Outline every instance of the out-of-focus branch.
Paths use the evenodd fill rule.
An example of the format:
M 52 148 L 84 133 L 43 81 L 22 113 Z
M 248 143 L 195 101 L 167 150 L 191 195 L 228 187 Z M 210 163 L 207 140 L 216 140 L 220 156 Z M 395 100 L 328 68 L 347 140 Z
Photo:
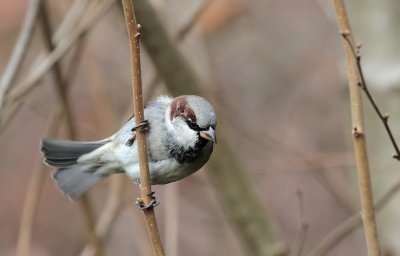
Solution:
M 19 70 L 20 65 L 24 57 L 32 37 L 32 32 L 37 19 L 39 7 L 41 0 L 32 0 L 29 5 L 27 13 L 20 33 L 12 53 L 11 58 L 7 65 L 3 74 L 0 81 L 0 109 L 2 105 L 4 97 L 9 87 L 14 80 Z
M 18 240 L 16 250 L 16 255 L 21 256 L 28 255 L 29 251 L 32 231 L 33 223 L 36 215 L 37 207 L 40 197 L 40 193 L 42 186 L 46 169 L 42 162 L 40 160 L 40 165 L 35 172 L 33 172 L 28 188 L 23 210 L 22 213 L 21 222 Z M 53 137 L 55 136 L 64 116 L 65 111 L 64 111 L 62 106 L 60 105 L 54 113 L 50 121 L 50 125 L 48 131 L 48 136 Z M 72 82 L 71 76 L 73 78 L 76 65 L 75 65 L 75 59 L 72 59 L 70 66 L 75 67 L 69 69 L 68 76 Z M 41 16 L 45 15 L 42 8 Z M 17 104 L 18 108 L 21 104 Z M 49 33 L 50 29 L 46 32 Z M 40 3 L 41 6 L 44 3 Z
M 285 254 L 282 244 L 276 246 L 280 240 L 271 219 L 265 212 L 246 173 L 243 169 L 239 160 L 226 139 L 223 134 L 219 134 L 219 141 L 212 158 L 209 163 L 210 169 L 208 174 L 216 189 L 216 193 L 229 219 L 235 228 L 240 239 L 248 255 L 280 255 Z M 179 95 L 183 93 L 191 93 L 205 95 L 203 87 L 185 59 L 176 47 L 171 39 L 169 39 L 161 23 L 152 7 L 148 1 L 141 1 L 135 0 L 136 14 L 146 36 L 142 40 L 145 47 L 158 71 L 171 93 L 175 95 Z
M 301 256 L 303 251 L 304 246 L 309 225 L 308 224 L 305 220 L 304 215 L 304 209 L 303 194 L 302 192 L 299 188 L 296 193 L 298 198 L 299 204 L 299 230 L 297 235 L 296 242 L 293 252 L 293 256 Z
M 16 85 L 14 90 L 10 91 L 5 100 L 7 102 L 11 103 L 16 101 L 25 96 L 28 92 L 34 88 L 34 87 L 57 61 L 81 38 L 91 29 L 97 24 L 98 20 L 105 16 L 104 15 L 115 2 L 115 0 L 105 0 L 100 3 L 86 18 L 83 22 L 81 26 L 66 36 L 56 47 L 53 51 L 49 54 L 29 72 L 25 79 Z
M 139 21 L 142 25 L 143 32 L 147 35 L 142 38 L 143 45 L 149 54 L 159 74 L 166 84 L 171 93 L 176 94 L 190 91 L 198 94 L 202 94 L 202 87 L 197 80 L 196 82 L 194 71 L 189 68 L 189 65 L 183 56 L 175 46 L 173 40 L 170 39 L 167 34 L 156 14 L 149 2 L 144 1 L 134 0 L 135 5 L 137 12 L 136 14 Z M 176 70 L 180 70 L 181 67 L 184 72 L 176 72 Z
M 53 66 L 53 74 L 54 74 L 56 90 L 61 103 L 62 108 L 66 116 L 67 129 L 68 133 L 70 139 L 76 139 L 76 133 L 74 127 L 71 107 L 70 107 L 65 80 L 63 79 L 60 61 L 56 61 Z M 85 231 L 87 235 L 87 239 L 93 247 L 98 255 L 105 255 L 102 243 L 98 238 L 95 232 L 95 220 L 94 215 L 92 211 L 89 199 L 87 195 L 83 195 L 79 202 L 81 213 L 84 220 Z M 52 31 L 50 23 L 48 19 L 48 13 L 47 8 L 45 4 L 41 4 L 40 7 L 41 14 L 41 18 L 45 41 L 46 46 L 50 51 L 54 50 L 56 46 L 52 40 Z
M 141 200 L 144 204 L 150 206 L 143 209 L 144 214 L 150 239 L 153 247 L 154 255 L 160 256 L 165 255 L 158 229 L 157 223 L 154 210 L 152 203 L 153 200 L 152 195 L 149 170 L 146 135 L 144 129 L 136 129 L 136 139 L 138 150 L 138 155 L 140 171 L 140 178 Z M 129 38 L 129 42 L 131 58 L 131 70 L 132 80 L 133 98 L 135 118 L 136 125 L 141 124 L 144 120 L 144 111 L 142 91 L 140 49 L 140 44 L 141 26 L 137 23 L 134 10 L 132 3 L 132 0 L 124 0 L 122 1 Z
M 29 255 L 32 231 L 34 219 L 36 214 L 43 185 L 46 169 L 47 169 L 40 159 L 36 168 L 34 168 L 28 187 L 26 196 L 23 207 L 18 238 L 16 249 L 16 256 L 25 256 Z M 59 106 L 55 111 L 50 121 L 50 124 L 47 130 L 46 134 L 51 137 L 56 135 L 59 127 L 62 120 L 63 114 L 61 106 Z
M 341 33 L 348 33 L 347 39 L 352 43 L 348 44 L 344 38 L 343 42 L 348 68 L 349 83 L 351 108 L 353 131 L 353 142 L 355 153 L 358 175 L 362 214 L 365 235 L 367 243 L 368 256 L 376 256 L 380 255 L 380 248 L 376 224 L 373 201 L 373 197 L 370 173 L 368 163 L 368 156 L 366 146 L 366 141 L 362 101 L 362 92 L 359 85 L 360 77 L 356 59 L 354 57 L 350 45 L 354 45 L 354 40 L 351 31 L 350 25 L 343 0 L 333 0 L 334 3 L 339 29 Z
M 104 206 L 104 209 L 102 213 L 96 226 L 96 234 L 99 239 L 104 240 L 106 237 L 111 227 L 119 213 L 122 205 L 122 198 L 125 186 L 124 179 L 125 177 L 121 175 L 116 175 L 111 177 L 109 192 L 108 197 Z M 95 256 L 95 251 L 92 246 L 86 245 L 80 255 L 83 256 Z
M 178 246 L 179 236 L 178 232 L 179 228 L 179 187 L 179 183 L 170 183 L 166 189 L 166 199 L 167 203 L 164 208 L 165 210 L 165 241 L 166 255 L 171 256 L 178 256 Z
M 24 96 L 35 87 L 42 78 L 54 64 L 58 59 L 64 56 L 72 45 L 77 43 L 78 39 L 83 37 L 94 24 L 103 17 L 106 12 L 110 9 L 115 0 L 105 0 L 92 10 L 86 17 L 86 21 L 77 29 L 70 33 L 68 29 L 75 28 L 77 21 L 72 18 L 74 17 L 77 19 L 81 18 L 71 11 L 67 13 L 66 17 L 61 24 L 60 27 L 66 34 L 61 34 L 59 30 L 54 33 L 58 35 L 53 37 L 51 41 L 62 44 L 57 46 L 55 50 L 39 61 L 38 64 L 32 67 L 24 80 L 17 84 L 14 89 L 8 93 L 2 105 L 0 105 L 0 134 L 6 126 L 21 108 L 22 102 L 18 100 Z M 75 0 L 81 4 L 84 6 L 85 2 L 80 0 Z
M 68 129 L 69 137 L 74 138 L 76 137 L 75 130 L 73 126 L 73 122 L 72 111 L 68 104 L 67 87 L 67 82 L 63 79 L 62 74 L 61 61 L 56 61 L 52 68 L 52 72 L 55 82 L 55 88 L 64 112 L 65 112 L 66 122 Z M 57 45 L 52 41 L 52 30 L 48 16 L 49 14 L 47 8 L 45 4 L 40 4 L 40 8 L 41 16 L 40 14 L 42 29 L 43 27 L 44 41 L 46 47 L 49 51 L 53 51 Z
M 81 18 L 86 9 L 87 9 L 89 2 L 93 2 L 94 1 L 84 0 L 74 0 L 66 15 L 64 17 L 61 23 L 56 30 L 52 36 L 52 41 L 54 44 L 58 44 L 66 35 L 70 33 L 72 29 L 76 26 L 78 22 Z
M 212 1 L 213 0 L 204 0 L 202 4 L 195 11 L 189 20 L 179 31 L 176 36 L 176 37 L 175 41 L 178 42 L 184 40 L 188 33 L 192 30 L 193 26 L 197 23 L 198 20 L 209 5 Z
M 358 213 L 356 213 L 338 225 L 326 235 L 322 238 L 318 245 L 307 254 L 309 256 L 323 256 L 325 255 L 338 244 L 348 235 L 362 224 L 362 216 Z M 382 197 L 375 205 L 376 212 L 378 212 L 384 208 L 387 204 L 400 190 L 400 181 L 397 181 Z

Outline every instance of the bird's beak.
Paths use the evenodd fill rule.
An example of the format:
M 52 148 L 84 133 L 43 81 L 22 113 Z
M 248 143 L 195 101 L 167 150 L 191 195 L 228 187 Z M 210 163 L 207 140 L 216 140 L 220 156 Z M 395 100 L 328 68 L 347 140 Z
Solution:
M 212 141 L 213 143 L 217 143 L 216 135 L 215 132 L 214 128 L 210 127 L 207 131 L 200 131 L 200 137 L 201 137 L 208 140 Z

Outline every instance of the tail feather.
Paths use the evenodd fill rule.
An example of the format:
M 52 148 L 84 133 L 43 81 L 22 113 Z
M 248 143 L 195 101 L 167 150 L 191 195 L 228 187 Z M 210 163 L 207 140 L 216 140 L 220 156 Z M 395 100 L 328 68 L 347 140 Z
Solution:
M 90 188 L 97 183 L 102 180 L 105 176 L 96 173 L 97 166 L 90 169 L 84 168 L 81 164 L 77 164 L 66 168 L 60 168 L 56 169 L 52 176 L 57 186 L 62 192 L 65 196 L 72 200 L 76 200 L 78 198 Z
M 43 140 L 41 146 L 41 150 L 43 153 L 46 163 L 54 167 L 67 167 L 76 164 L 77 159 L 82 155 L 90 152 L 98 148 L 107 143 L 107 141 L 93 142 L 79 142 L 71 141 L 49 140 Z
M 99 166 L 96 166 L 77 162 L 78 158 L 85 154 L 89 153 L 98 148 L 106 144 L 109 141 L 87 142 L 64 141 L 54 140 L 43 140 L 41 144 L 41 150 L 43 154 L 45 163 L 56 168 L 53 174 L 53 178 L 58 187 L 67 198 L 75 200 L 79 197 L 91 187 L 104 178 L 106 176 L 96 172 Z

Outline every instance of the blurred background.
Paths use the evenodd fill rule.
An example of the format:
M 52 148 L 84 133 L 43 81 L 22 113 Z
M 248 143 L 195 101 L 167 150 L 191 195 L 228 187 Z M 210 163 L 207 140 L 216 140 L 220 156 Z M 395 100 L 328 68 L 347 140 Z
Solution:
M 136 12 L 143 27 L 142 70 L 145 101 L 162 94 L 177 95 L 201 91 L 217 109 L 219 142 L 211 163 L 192 176 L 173 184 L 153 187 L 160 204 L 156 209 L 161 235 L 168 256 L 181 255 L 282 255 L 282 245 L 290 250 L 289 255 L 366 255 L 364 235 L 360 226 L 342 235 L 336 235 L 329 247 L 324 237 L 359 211 L 358 191 L 352 146 L 346 71 L 341 42 L 331 1 L 313 0 L 292 1 L 238 0 L 152 0 L 150 6 L 157 15 L 161 30 L 167 32 L 168 42 L 158 30 L 147 28 L 156 18 L 138 8 Z M 152 255 L 142 214 L 133 203 L 140 191 L 127 178 L 117 175 L 98 185 L 88 193 L 84 202 L 71 203 L 55 188 L 50 176 L 51 170 L 43 165 L 39 150 L 41 138 L 96 140 L 109 136 L 121 126 L 133 112 L 128 38 L 121 3 L 109 0 L 31 1 L 0 1 L 0 104 L 0 255 L 61 255 L 146 255 Z M 363 43 L 362 62 L 368 84 L 383 112 L 391 114 L 390 122 L 396 138 L 400 138 L 399 44 L 400 34 L 398 28 L 400 3 L 394 0 L 382 2 L 358 0 L 346 3 L 356 40 Z M 375 201 L 392 191 L 376 216 L 384 255 L 400 255 L 398 189 L 400 180 L 399 163 L 391 157 L 393 149 L 382 125 L 369 104 L 365 101 L 368 145 Z M 15 51 L 20 51 L 20 64 L 10 68 L 10 58 L 16 63 Z M 261 249 L 263 242 L 255 242 L 262 234 L 270 237 L 264 243 L 268 249 Z M 90 234 L 89 226 L 96 226 L 96 235 Z M 170 54 L 160 54 L 157 44 Z M 146 1 L 136 0 L 133 5 L 140 6 Z M 176 65 L 176 58 L 183 61 L 184 66 Z M 145 38 L 156 38 L 153 44 Z

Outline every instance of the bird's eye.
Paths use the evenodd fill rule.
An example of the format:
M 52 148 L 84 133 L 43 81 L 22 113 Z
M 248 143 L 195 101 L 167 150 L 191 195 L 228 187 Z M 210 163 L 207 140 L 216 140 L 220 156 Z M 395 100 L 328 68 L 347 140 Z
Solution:
M 193 130 L 198 131 L 202 130 L 196 123 L 190 120 L 187 120 L 186 122 L 189 127 Z

